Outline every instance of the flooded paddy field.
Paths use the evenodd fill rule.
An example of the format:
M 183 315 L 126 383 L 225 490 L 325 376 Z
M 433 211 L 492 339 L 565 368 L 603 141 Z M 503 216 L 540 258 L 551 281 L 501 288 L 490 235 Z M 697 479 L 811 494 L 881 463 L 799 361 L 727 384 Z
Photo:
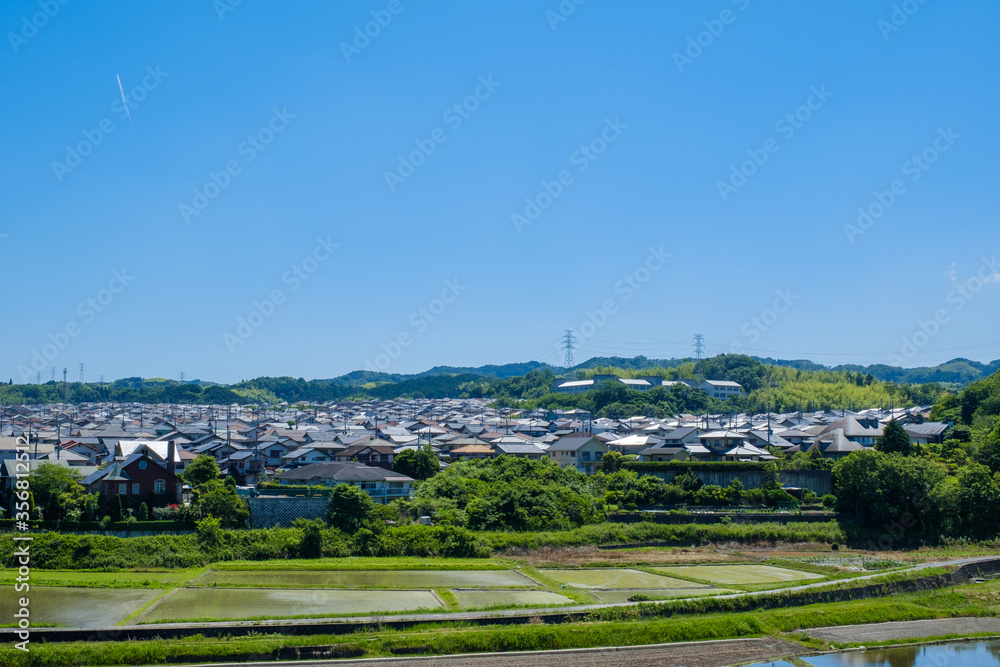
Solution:
M 824 579 L 823 575 L 796 570 L 765 565 L 706 565 L 700 566 L 660 567 L 654 568 L 657 572 L 661 572 L 666 575 L 675 574 L 726 585 L 743 585 L 781 583 L 808 580 Z
M 221 586 L 335 588 L 456 588 L 501 587 L 533 587 L 539 585 L 535 581 L 517 572 L 510 570 L 396 570 L 371 571 L 349 570 L 294 570 L 239 571 L 235 570 L 210 570 L 190 583 L 195 586 Z
M 27 593 L 0 596 L 0 614 L 5 618 L 13 619 L 16 604 L 21 595 L 29 599 L 32 624 L 39 627 L 54 626 L 85 628 L 109 627 L 117 624 L 162 593 L 162 590 L 150 589 L 94 588 L 49 587 L 37 586 L 33 584 Z
M 430 590 L 352 590 L 217 588 L 179 588 L 163 597 L 138 619 L 139 623 L 172 622 L 191 619 L 236 620 L 254 618 L 285 618 L 299 616 L 323 617 L 366 613 L 370 614 L 438 609 L 444 605 Z

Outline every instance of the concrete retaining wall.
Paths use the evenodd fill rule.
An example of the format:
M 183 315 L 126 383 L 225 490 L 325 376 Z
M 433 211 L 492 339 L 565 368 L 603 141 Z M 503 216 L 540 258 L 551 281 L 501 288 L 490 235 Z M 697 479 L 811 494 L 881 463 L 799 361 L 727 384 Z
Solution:
M 304 518 L 312 520 L 322 518 L 325 514 L 328 502 L 328 498 L 318 497 L 288 497 L 260 496 L 247 499 L 249 503 L 251 528 L 290 527 L 295 518 Z

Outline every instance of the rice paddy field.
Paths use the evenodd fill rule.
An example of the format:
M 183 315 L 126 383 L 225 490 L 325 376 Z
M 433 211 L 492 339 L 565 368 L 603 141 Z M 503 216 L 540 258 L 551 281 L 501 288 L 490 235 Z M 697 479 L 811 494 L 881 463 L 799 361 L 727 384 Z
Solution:
M 710 565 L 702 566 L 658 567 L 653 569 L 666 575 L 674 574 L 725 585 L 747 585 L 781 583 L 823 579 L 823 575 L 802 571 L 763 565 Z
M 250 571 L 210 570 L 203 575 L 193 580 L 190 585 L 203 586 L 225 586 L 331 588 L 431 588 L 522 587 L 533 587 L 539 585 L 535 581 L 515 571 L 507 570 L 395 570 L 373 571 L 302 571 L 284 570 Z
M 140 623 L 157 623 L 195 619 L 234 620 L 250 618 L 285 618 L 299 616 L 321 617 L 367 613 L 375 614 L 423 609 L 430 610 L 442 607 L 442 603 L 431 591 L 409 590 L 356 590 L 209 588 L 183 588 L 175 590 L 161 599 L 138 619 Z
M 538 570 L 546 576 L 564 585 L 580 588 L 605 589 L 675 589 L 698 588 L 701 584 L 634 569 L 620 568 L 595 568 L 593 569 L 559 570 Z
M 455 590 L 454 592 L 462 607 L 469 608 L 484 608 L 504 606 L 544 606 L 573 604 L 574 600 L 563 595 L 546 591 L 516 590 L 487 590 L 474 589 L 470 590 Z
M 84 628 L 94 628 L 109 627 L 118 624 L 162 593 L 160 590 L 107 588 L 46 587 L 32 585 L 29 592 L 22 594 L 30 600 L 30 608 L 33 624 L 44 626 L 58 626 Z M 0 614 L 5 619 L 12 619 L 17 610 L 15 606 L 20 594 L 0 595 Z
M 449 570 L 447 561 L 422 563 L 374 558 L 336 568 L 337 562 L 295 561 L 272 561 L 253 567 L 230 563 L 215 567 L 159 572 L 32 571 L 31 579 L 32 621 L 37 626 L 92 627 L 190 621 L 336 617 L 430 611 L 442 612 L 492 608 L 545 607 L 602 603 L 622 603 L 637 595 L 656 600 L 718 595 L 764 586 L 823 579 L 824 575 L 770 565 L 752 564 L 610 567 L 588 567 L 535 569 L 526 564 L 523 572 L 515 561 L 487 563 L 487 569 L 473 569 L 464 561 Z M 15 596 L 0 597 L 0 613 L 12 617 Z M 0 571 L 0 583 L 13 584 L 13 571 Z

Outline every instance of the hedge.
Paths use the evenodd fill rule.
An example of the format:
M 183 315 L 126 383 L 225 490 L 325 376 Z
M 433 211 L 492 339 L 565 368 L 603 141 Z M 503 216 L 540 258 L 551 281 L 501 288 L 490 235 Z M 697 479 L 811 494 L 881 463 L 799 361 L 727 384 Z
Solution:
M 734 471 L 760 471 L 764 469 L 766 462 L 715 462 L 681 461 L 658 462 L 648 461 L 626 461 L 621 463 L 621 468 L 638 472 L 655 472 L 696 470 L 733 472 Z

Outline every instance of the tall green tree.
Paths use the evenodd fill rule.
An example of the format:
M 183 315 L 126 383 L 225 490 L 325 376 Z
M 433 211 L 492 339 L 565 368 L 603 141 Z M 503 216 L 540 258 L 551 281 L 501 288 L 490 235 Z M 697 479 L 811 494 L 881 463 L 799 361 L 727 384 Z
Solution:
M 909 436 L 903 428 L 895 419 L 891 419 L 884 429 L 883 433 L 877 440 L 875 447 L 877 450 L 886 453 L 898 453 L 908 457 L 912 453 L 912 446 Z
M 215 459 L 211 456 L 203 454 L 197 457 L 188 465 L 183 474 L 184 479 L 190 486 L 195 487 L 199 486 L 211 480 L 217 479 L 221 473 L 218 465 Z
M 429 443 L 419 450 L 404 450 L 393 459 L 392 470 L 418 480 L 424 480 L 436 475 L 440 468 L 440 464 Z
M 977 453 L 977 461 L 981 464 L 986 466 L 994 473 L 1000 472 L 1000 420 L 998 420 L 996 425 L 988 435 Z
M 331 494 L 327 509 L 327 517 L 329 525 L 348 533 L 355 533 L 375 511 L 375 503 L 367 493 L 359 487 L 348 484 L 338 484 Z

